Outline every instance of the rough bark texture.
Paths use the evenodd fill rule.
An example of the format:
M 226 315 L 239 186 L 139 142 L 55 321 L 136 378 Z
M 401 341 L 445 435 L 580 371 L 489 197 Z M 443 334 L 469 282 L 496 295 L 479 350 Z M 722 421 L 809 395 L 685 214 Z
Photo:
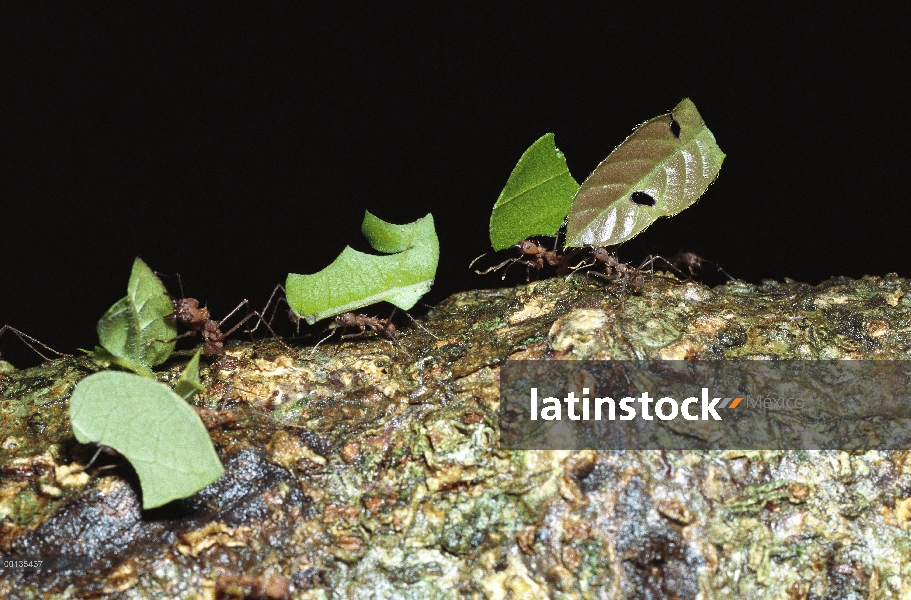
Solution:
M 61 359 L 34 369 L 0 373 L 0 552 L 47 556 L 61 552 L 90 558 L 87 571 L 0 572 L 0 596 L 12 598 L 68 597 L 455 598 L 911 598 L 911 463 L 904 452 L 681 452 L 505 451 L 498 449 L 498 366 L 508 358 L 801 358 L 908 359 L 911 352 L 911 283 L 894 276 L 858 280 L 834 279 L 815 287 L 789 281 L 758 286 L 736 283 L 714 288 L 656 276 L 620 310 L 619 285 L 584 279 L 552 279 L 508 289 L 463 292 L 446 300 L 422 321 L 437 337 L 407 326 L 398 349 L 385 339 L 366 337 L 289 354 L 276 343 L 236 345 L 201 373 L 208 391 L 196 400 L 228 473 L 194 497 L 143 513 L 137 479 L 129 466 L 108 457 L 112 470 L 78 471 L 94 450 L 74 443 L 67 418 L 67 401 L 75 383 L 97 368 L 87 359 Z M 172 382 L 182 366 L 175 361 L 161 379 Z

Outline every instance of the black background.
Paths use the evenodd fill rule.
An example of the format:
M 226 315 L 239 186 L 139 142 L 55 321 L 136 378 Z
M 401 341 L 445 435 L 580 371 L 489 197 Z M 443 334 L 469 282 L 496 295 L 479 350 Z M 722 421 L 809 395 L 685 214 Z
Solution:
M 6 322 L 65 352 L 95 345 L 95 322 L 125 291 L 132 260 L 138 254 L 155 270 L 182 275 L 186 294 L 201 299 L 218 318 L 246 297 L 259 308 L 288 272 L 312 273 L 329 264 L 347 243 L 365 250 L 359 230 L 365 208 L 386 220 L 404 224 L 432 211 L 442 246 L 437 282 L 425 301 L 431 305 L 460 290 L 502 284 L 498 276 L 479 277 L 466 265 L 490 246 L 487 231 L 490 209 L 520 155 L 536 139 L 551 130 L 579 182 L 640 122 L 667 111 L 686 95 L 693 99 L 727 157 L 718 180 L 698 203 L 672 219 L 663 219 L 620 249 L 621 258 L 635 262 L 648 253 L 698 252 L 746 281 L 789 278 L 816 283 L 835 275 L 911 274 L 907 249 L 909 141 L 911 122 L 905 85 L 911 70 L 906 18 L 897 14 L 867 12 L 695 14 L 674 8 L 602 6 L 599 12 L 514 5 L 511 12 L 459 11 L 430 5 L 286 9 L 260 7 L 235 13 L 182 8 L 120 9 L 35 3 L 27 13 L 3 19 L 2 43 L 9 74 L 3 78 L 0 197 L 0 325 Z M 38 362 L 8 334 L 0 338 L 0 353 L 20 366 Z

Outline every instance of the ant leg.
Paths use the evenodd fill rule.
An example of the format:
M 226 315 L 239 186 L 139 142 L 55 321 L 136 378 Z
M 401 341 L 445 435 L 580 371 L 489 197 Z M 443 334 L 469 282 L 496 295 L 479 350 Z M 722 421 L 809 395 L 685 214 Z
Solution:
M 249 300 L 245 299 L 243 301 L 222 319 L 218 323 L 219 329 L 222 325 L 226 321 L 245 305 L 249 304 Z M 249 313 L 241 323 L 245 322 L 253 313 Z M 233 332 L 236 328 L 230 330 Z
M 481 275 L 489 273 L 498 270 L 509 263 L 511 263 L 521 260 L 517 258 L 510 258 L 497 265 L 491 267 L 483 271 L 475 271 L 476 273 Z M 478 259 L 472 262 L 472 266 L 473 265 Z
M 30 341 L 56 354 L 61 357 L 71 355 L 59 352 L 48 346 L 42 342 L 8 325 L 0 326 L 0 337 L 5 331 L 9 330 L 14 334 L 26 345 L 45 360 L 52 360 L 45 356 L 28 342 Z
M 380 331 L 373 330 L 380 333 L 392 341 L 394 345 L 398 347 L 400 345 L 395 335 L 395 331 L 394 324 L 392 324 L 392 320 L 396 313 L 399 308 L 394 306 L 392 311 L 389 316 L 385 321 Z M 390 325 L 392 328 L 391 332 L 389 329 Z
M 168 344 L 173 343 L 177 341 L 186 337 L 192 337 L 196 335 L 197 331 L 193 330 L 189 330 L 169 340 L 165 340 L 157 338 L 152 339 L 147 342 L 147 346 L 148 346 L 155 342 L 160 343 Z
M 102 452 L 104 452 L 106 447 L 100 444 L 99 444 L 97 449 L 95 453 L 87 464 L 81 468 L 77 468 L 74 472 L 83 472 L 87 471 L 95 462 Z M 122 465 L 117 464 L 113 464 L 98 468 L 97 470 L 108 470 L 112 469 L 117 468 Z
M 225 338 L 234 332 L 255 315 L 263 323 L 272 334 L 275 339 L 284 347 L 288 350 L 292 349 L 286 344 L 280 338 L 258 312 L 254 310 L 249 313 L 230 329 L 221 336 Z M 241 304 L 218 324 L 220 328 L 222 323 L 242 306 L 248 302 L 245 299 Z
M 602 279 L 607 280 L 609 281 L 613 279 L 611 276 L 597 271 L 586 271 L 586 275 L 598 277 Z
M 280 290 L 284 295 L 285 289 L 282 284 L 278 284 L 274 289 L 261 313 L 264 317 L 268 314 L 268 310 L 273 301 Z M 274 319 L 278 309 L 279 303 L 282 300 L 281 295 L 276 301 L 272 317 L 267 322 L 270 326 Z M 260 320 L 254 328 L 246 331 L 248 333 L 256 332 L 262 319 Z
M 507 266 L 501 278 L 503 280 L 505 280 L 509 270 L 514 264 L 518 263 L 526 265 L 527 269 L 527 274 L 526 281 L 530 281 L 530 268 L 533 267 L 537 269 L 541 268 L 535 263 L 528 261 L 523 260 L 519 258 L 513 258 L 506 261 L 512 263 L 508 266 Z
M 84 471 L 88 470 L 91 466 L 97 459 L 103 450 L 103 448 L 100 444 L 98 448 L 90 460 L 85 466 L 82 470 Z
M 652 272 L 654 272 L 654 262 L 659 259 L 672 270 L 676 273 L 680 275 L 685 281 L 690 281 L 695 274 L 692 271 L 692 269 L 687 269 L 690 271 L 690 275 L 688 276 L 671 261 L 659 255 L 650 256 L 652 268 Z
M 410 315 L 407 311 L 403 311 L 414 324 L 423 330 L 430 335 L 435 339 L 439 340 L 440 338 L 433 333 L 429 329 L 422 325 Z
M 358 325 L 360 332 L 355 334 L 350 334 L 342 335 L 340 339 L 343 340 L 361 337 L 366 334 L 366 325 Z

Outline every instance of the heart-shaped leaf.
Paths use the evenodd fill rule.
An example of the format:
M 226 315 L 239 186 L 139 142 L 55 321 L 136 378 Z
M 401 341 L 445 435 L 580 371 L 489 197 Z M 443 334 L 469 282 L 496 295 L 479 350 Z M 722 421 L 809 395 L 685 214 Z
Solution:
M 361 231 L 374 249 L 386 253 L 393 253 L 386 256 L 369 255 L 346 247 L 337 259 L 325 269 L 310 275 L 289 274 L 286 283 L 287 300 L 295 314 L 312 324 L 321 319 L 357 309 L 377 302 L 386 301 L 404 310 L 410 309 L 430 288 L 433 283 L 439 256 L 439 244 L 431 214 L 412 223 L 397 225 L 386 222 L 366 212 Z
M 145 375 L 150 376 L 149 368 L 165 361 L 171 355 L 177 333 L 175 320 L 166 318 L 174 312 L 172 303 L 163 284 L 150 268 L 141 259 L 136 258 L 133 265 L 126 296 L 114 304 L 102 317 L 96 325 L 101 346 L 116 359 L 110 361 Z
M 490 221 L 490 239 L 494 250 L 502 250 L 532 236 L 539 235 L 554 236 L 560 228 L 566 216 L 579 185 L 569 172 L 564 155 L 556 148 L 553 133 L 548 133 L 539 139 L 523 153 L 494 206 Z
M 725 156 L 716 143 L 713 135 L 706 126 L 692 101 L 687 98 L 683 100 L 669 113 L 654 118 L 642 124 L 599 165 L 585 181 L 576 194 L 568 215 L 566 247 L 580 247 L 584 245 L 607 246 L 619 244 L 635 236 L 660 217 L 675 215 L 697 201 L 718 174 Z
M 85 378 L 77 385 L 70 399 L 70 418 L 76 439 L 81 443 L 96 442 L 113 448 L 129 460 L 139 477 L 143 495 L 143 508 L 148 509 L 163 505 L 173 500 L 190 496 L 218 479 L 224 472 L 205 427 L 192 407 L 167 386 L 155 380 L 125 372 L 103 371 Z

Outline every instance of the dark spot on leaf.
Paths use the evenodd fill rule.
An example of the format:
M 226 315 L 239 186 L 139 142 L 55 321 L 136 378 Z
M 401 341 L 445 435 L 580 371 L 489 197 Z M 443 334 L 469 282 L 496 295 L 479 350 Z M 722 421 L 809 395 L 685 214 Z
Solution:
M 681 130 L 679 123 L 671 115 L 670 130 L 674 137 L 679 139 Z
M 638 205 L 645 206 L 654 206 L 657 202 L 655 198 L 649 194 L 645 192 L 640 191 L 636 191 L 631 194 L 630 198 L 632 202 Z

